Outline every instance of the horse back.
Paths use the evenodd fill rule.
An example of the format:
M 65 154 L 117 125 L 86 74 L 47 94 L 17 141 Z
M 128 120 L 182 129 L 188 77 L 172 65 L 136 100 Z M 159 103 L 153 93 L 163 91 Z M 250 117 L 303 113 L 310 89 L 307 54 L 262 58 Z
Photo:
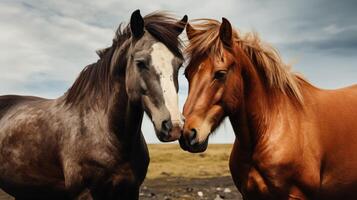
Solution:
M 320 90 L 316 96 L 316 102 L 311 109 L 315 111 L 315 117 L 317 132 L 312 134 L 316 134 L 316 141 L 318 141 L 321 151 L 321 193 L 327 196 L 322 199 L 331 199 L 326 197 L 328 196 L 332 199 L 336 199 L 335 193 L 344 199 L 353 199 L 357 198 L 356 194 L 351 192 L 351 187 L 357 187 L 357 127 L 357 85 L 347 87 L 334 90 Z
M 317 97 L 317 101 L 315 105 L 315 112 L 317 120 L 321 130 L 325 133 L 324 137 L 328 136 L 337 137 L 344 140 L 348 143 L 351 139 L 356 141 L 357 131 L 357 85 L 352 86 L 335 90 L 322 90 Z M 333 144 L 337 142 L 335 139 L 332 140 Z
M 7 95 L 3 95 L 5 96 L 0 96 L 0 119 L 6 114 L 8 110 L 19 104 L 23 102 L 40 100 L 43 98 L 31 96 Z

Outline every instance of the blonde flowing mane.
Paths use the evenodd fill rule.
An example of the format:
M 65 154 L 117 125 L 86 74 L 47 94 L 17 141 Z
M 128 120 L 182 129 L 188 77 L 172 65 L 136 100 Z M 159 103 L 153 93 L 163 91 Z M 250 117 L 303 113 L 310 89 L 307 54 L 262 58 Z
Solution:
M 262 72 L 263 77 L 269 85 L 270 88 L 277 88 L 285 94 L 295 98 L 299 103 L 303 103 L 303 97 L 300 90 L 299 81 L 304 79 L 302 77 L 290 71 L 291 67 L 283 62 L 277 50 L 271 46 L 261 41 L 258 35 L 253 32 L 240 35 L 237 30 L 233 30 L 234 41 L 239 45 L 250 59 L 253 64 L 259 72 Z M 215 20 L 209 19 L 200 19 L 194 20 L 192 26 L 195 30 L 185 51 L 189 58 L 199 57 L 206 54 L 215 55 L 223 55 L 223 45 L 219 37 L 220 27 L 221 23 Z

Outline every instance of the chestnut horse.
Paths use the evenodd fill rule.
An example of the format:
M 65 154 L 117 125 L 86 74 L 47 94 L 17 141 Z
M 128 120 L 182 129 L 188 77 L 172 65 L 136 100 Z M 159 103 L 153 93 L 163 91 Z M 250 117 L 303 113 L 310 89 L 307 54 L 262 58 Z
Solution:
M 16 96 L 12 95 L 0 96 L 0 187 L 17 199 L 117 199 L 127 200 L 138 199 L 140 186 L 145 178 L 149 161 L 148 150 L 141 131 L 141 126 L 144 110 L 153 122 L 158 138 L 163 141 L 177 140 L 181 134 L 182 118 L 178 106 L 178 94 L 177 73 L 183 61 L 178 35 L 183 31 L 187 21 L 187 16 L 179 21 L 163 13 L 153 13 L 143 18 L 138 10 L 132 14 L 130 23 L 124 28 L 119 27 L 111 46 L 98 52 L 100 58 L 97 62 L 86 67 L 66 94 L 56 99 L 50 100 L 37 97 Z
M 195 26 L 187 25 L 187 33 L 189 40 L 187 51 L 190 61 L 185 71 L 186 76 L 189 82 L 189 93 L 184 108 L 185 123 L 183 136 L 180 140 L 181 147 L 185 150 L 192 152 L 203 152 L 207 147 L 208 137 L 227 116 L 232 124 L 236 138 L 230 158 L 230 169 L 235 184 L 245 199 L 345 199 L 357 199 L 357 85 L 335 90 L 325 90 L 317 88 L 299 76 L 291 72 L 274 49 L 261 42 L 256 34 L 249 33 L 245 35 L 241 35 L 233 29 L 229 21 L 223 18 L 222 23 L 212 20 L 199 20 Z

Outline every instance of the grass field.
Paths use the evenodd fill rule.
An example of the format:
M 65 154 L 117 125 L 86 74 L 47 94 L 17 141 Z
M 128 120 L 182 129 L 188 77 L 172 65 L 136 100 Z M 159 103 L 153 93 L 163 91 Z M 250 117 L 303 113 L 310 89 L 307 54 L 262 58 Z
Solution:
M 149 147 L 151 162 L 150 160 L 149 170 L 147 176 L 148 179 L 152 179 L 157 178 L 171 176 L 177 177 L 194 178 L 205 178 L 221 176 L 230 176 L 228 165 L 229 156 L 232 146 L 231 144 L 210 144 L 206 152 L 197 154 L 193 154 L 183 151 L 179 146 L 179 144 L 150 144 Z
M 141 200 L 215 200 L 219 200 L 223 199 L 230 200 L 242 200 L 241 196 L 232 181 L 228 165 L 229 157 L 232 146 L 231 144 L 210 144 L 206 152 L 197 154 L 192 154 L 181 150 L 178 144 L 150 144 L 149 148 L 151 160 L 147 177 L 142 187 L 140 195 Z

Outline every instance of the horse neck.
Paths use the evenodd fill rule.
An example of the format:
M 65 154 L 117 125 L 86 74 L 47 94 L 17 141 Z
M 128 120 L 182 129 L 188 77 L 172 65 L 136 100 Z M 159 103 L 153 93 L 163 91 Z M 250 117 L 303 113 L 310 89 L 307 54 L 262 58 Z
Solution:
M 129 144 L 128 139 L 130 140 L 138 136 L 140 131 L 143 115 L 143 111 L 142 107 L 137 105 L 130 102 L 128 96 L 126 89 L 125 80 L 125 71 L 127 63 L 128 53 L 129 45 L 131 40 L 126 40 L 121 43 L 120 48 L 116 48 L 111 54 L 110 66 L 118 66 L 116 72 L 110 72 L 118 75 L 111 79 L 114 83 L 111 83 L 114 87 L 108 102 L 104 102 L 104 107 L 108 106 L 108 119 L 109 127 L 110 131 L 114 133 L 120 141 L 125 141 L 125 144 Z
M 113 54 L 111 62 L 111 66 L 118 66 L 117 77 L 115 77 L 114 89 L 111 100 L 109 103 L 108 118 L 109 127 L 110 131 L 114 133 L 125 150 L 131 152 L 131 149 L 141 141 L 141 127 L 143 116 L 143 110 L 142 106 L 134 103 L 130 102 L 126 89 L 125 78 L 126 74 L 125 70 L 127 64 L 128 52 L 130 41 L 126 39 L 122 44 L 120 48 L 116 49 Z
M 266 84 L 252 65 L 246 68 L 243 79 L 244 79 L 244 95 L 239 105 L 239 109 L 231 114 L 229 117 L 237 139 L 240 141 L 241 149 L 249 155 L 252 153 L 256 145 L 264 135 L 270 124 L 275 121 L 279 110 L 283 109 L 287 106 L 291 106 L 290 98 L 285 95 L 278 89 L 272 89 L 268 91 L 264 85 Z
M 122 77 L 117 85 L 110 104 L 108 111 L 108 119 L 109 127 L 110 131 L 114 133 L 125 150 L 126 151 L 131 151 L 131 148 L 135 146 L 139 142 L 141 142 L 141 127 L 143 116 L 144 111 L 141 105 L 135 104 L 130 101 L 127 94 L 125 86 L 125 77 Z

